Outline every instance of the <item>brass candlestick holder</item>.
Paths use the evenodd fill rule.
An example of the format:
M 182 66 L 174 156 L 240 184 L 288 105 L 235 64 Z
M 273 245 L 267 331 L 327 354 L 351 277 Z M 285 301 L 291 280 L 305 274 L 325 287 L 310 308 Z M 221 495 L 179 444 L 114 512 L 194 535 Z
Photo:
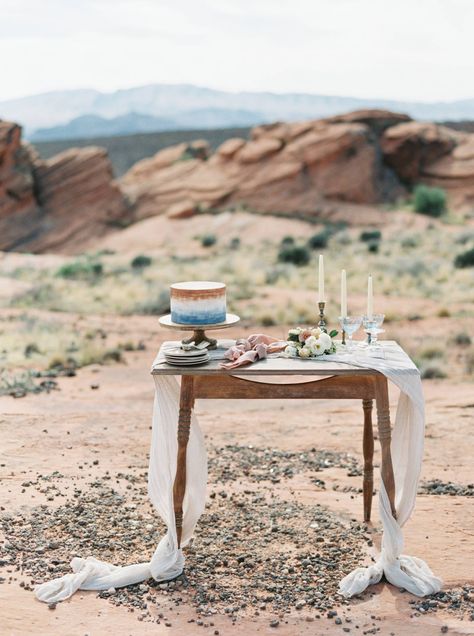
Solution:
M 342 329 L 342 337 L 341 344 L 344 345 L 346 344 L 346 334 L 343 328 Z
M 319 312 L 319 319 L 318 326 L 322 331 L 326 332 L 326 323 L 324 309 L 325 311 L 325 301 L 320 301 L 318 302 Z

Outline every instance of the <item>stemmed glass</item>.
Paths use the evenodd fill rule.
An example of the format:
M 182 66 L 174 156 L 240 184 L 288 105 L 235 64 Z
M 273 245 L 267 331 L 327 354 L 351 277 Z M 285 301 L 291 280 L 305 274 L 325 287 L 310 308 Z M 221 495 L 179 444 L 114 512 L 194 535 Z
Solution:
M 349 337 L 349 341 L 347 347 L 347 352 L 352 352 L 354 347 L 352 337 L 355 332 L 359 329 L 362 323 L 362 316 L 347 316 L 345 317 L 339 317 L 340 326 L 347 335 Z
M 373 350 L 378 348 L 377 342 L 378 338 L 378 334 L 384 331 L 380 328 L 384 321 L 385 315 L 383 314 L 374 314 L 370 317 L 364 314 L 363 321 L 363 325 L 365 330 L 368 335 L 367 345 Z

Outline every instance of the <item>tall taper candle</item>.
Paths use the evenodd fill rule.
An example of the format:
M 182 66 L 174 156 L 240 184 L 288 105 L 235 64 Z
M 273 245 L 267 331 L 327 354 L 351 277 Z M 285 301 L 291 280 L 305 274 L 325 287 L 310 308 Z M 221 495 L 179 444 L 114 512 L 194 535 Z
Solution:
M 325 302 L 325 298 L 324 277 L 324 264 L 323 255 L 319 255 L 319 295 L 318 301 L 321 302 Z
M 368 280 L 368 286 L 367 307 L 367 315 L 370 320 L 372 319 L 373 315 L 373 288 L 372 275 L 369 275 Z
M 347 300 L 346 277 L 346 271 L 344 268 L 341 272 L 341 317 L 346 319 L 347 315 Z

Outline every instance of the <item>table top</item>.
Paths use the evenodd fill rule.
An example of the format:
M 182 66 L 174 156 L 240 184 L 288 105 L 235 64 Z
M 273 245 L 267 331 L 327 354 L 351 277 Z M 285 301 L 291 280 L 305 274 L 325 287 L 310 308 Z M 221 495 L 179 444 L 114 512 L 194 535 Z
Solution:
M 236 342 L 233 340 L 219 340 L 217 349 L 210 351 L 211 361 L 201 366 L 173 366 L 166 363 L 164 356 L 164 349 L 180 346 L 180 341 L 168 341 L 163 343 L 153 363 L 151 373 L 155 375 L 225 375 L 248 376 L 312 376 L 345 375 L 378 375 L 378 371 L 361 367 L 348 363 L 332 360 L 325 356 L 309 359 L 289 358 L 272 356 L 248 365 L 229 370 L 220 368 L 225 350 Z M 395 341 L 383 341 L 382 347 L 390 354 L 409 360 L 408 356 Z M 367 355 L 361 352 L 361 355 Z

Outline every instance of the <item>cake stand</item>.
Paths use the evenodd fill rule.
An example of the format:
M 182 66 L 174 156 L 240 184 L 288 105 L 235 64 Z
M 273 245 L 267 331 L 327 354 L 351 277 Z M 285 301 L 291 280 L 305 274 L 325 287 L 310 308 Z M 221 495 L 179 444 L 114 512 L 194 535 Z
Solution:
M 220 323 L 195 325 L 189 324 L 184 324 L 176 323 L 171 320 L 171 314 L 160 317 L 159 322 L 161 326 L 170 329 L 182 331 L 193 331 L 193 335 L 191 337 L 181 340 L 182 344 L 189 344 L 193 342 L 196 346 L 202 343 L 207 343 L 207 349 L 213 349 L 217 348 L 217 340 L 206 335 L 205 330 L 218 330 L 227 328 L 236 324 L 240 321 L 240 317 L 234 314 L 227 313 L 225 321 Z

